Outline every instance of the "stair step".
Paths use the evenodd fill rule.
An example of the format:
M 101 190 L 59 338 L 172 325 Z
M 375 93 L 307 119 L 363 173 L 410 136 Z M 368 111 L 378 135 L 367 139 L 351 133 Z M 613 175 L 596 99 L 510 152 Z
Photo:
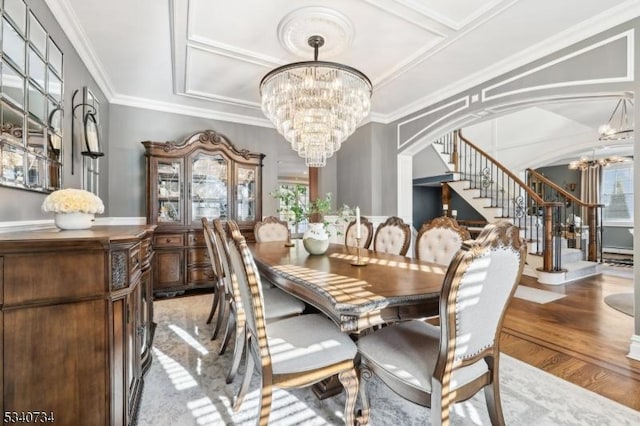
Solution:
M 601 273 L 600 264 L 596 262 L 584 261 L 580 261 L 572 262 L 562 265 L 564 272 L 551 273 L 538 271 L 538 282 L 551 285 L 562 285 L 586 277 L 596 275 Z

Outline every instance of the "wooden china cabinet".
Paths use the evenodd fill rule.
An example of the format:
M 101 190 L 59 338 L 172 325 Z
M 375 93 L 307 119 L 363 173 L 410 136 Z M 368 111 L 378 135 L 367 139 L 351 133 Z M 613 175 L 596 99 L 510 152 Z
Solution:
M 261 217 L 262 164 L 264 155 L 237 148 L 224 136 L 212 130 L 195 132 L 179 143 L 146 141 L 142 143 L 145 148 L 147 177 L 146 198 L 147 224 L 158 224 L 153 242 L 156 252 L 153 283 L 155 295 L 170 295 L 194 289 L 214 287 L 215 278 L 208 256 L 201 223 L 201 217 L 236 220 L 246 239 L 253 240 L 253 226 Z

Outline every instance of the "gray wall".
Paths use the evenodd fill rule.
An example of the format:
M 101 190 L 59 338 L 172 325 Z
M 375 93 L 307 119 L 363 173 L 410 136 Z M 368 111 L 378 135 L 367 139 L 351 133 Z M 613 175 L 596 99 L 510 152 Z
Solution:
M 110 216 L 127 217 L 139 217 L 146 216 L 145 203 L 145 194 L 146 176 L 144 150 L 141 142 L 146 140 L 159 141 L 174 141 L 179 142 L 189 135 L 200 130 L 212 129 L 226 136 L 236 147 L 265 154 L 263 173 L 263 215 L 275 214 L 277 206 L 275 200 L 268 194 L 277 188 L 277 160 L 278 144 L 287 143 L 274 129 L 240 124 L 118 105 L 111 105 L 110 133 L 111 137 L 108 155 L 110 159 L 109 176 L 109 184 Z M 332 188 L 331 178 L 321 178 L 321 186 Z
M 342 146 L 337 155 L 337 200 L 340 205 L 359 206 L 363 215 L 395 215 L 397 210 L 396 185 L 397 164 L 396 159 L 395 134 L 392 126 L 375 123 L 369 123 L 360 127 Z
M 64 101 L 63 138 L 63 172 L 62 185 L 66 188 L 71 187 L 80 188 L 82 184 L 81 175 L 82 159 L 80 154 L 81 148 L 78 140 L 76 144 L 76 153 L 74 165 L 75 173 L 71 176 L 71 117 L 72 95 L 75 90 L 79 90 L 81 95 L 83 86 L 87 86 L 100 101 L 101 140 L 105 151 L 108 149 L 109 131 L 106 123 L 110 123 L 109 105 L 104 95 L 97 85 L 66 36 L 46 5 L 44 1 L 26 0 L 27 4 L 63 52 Z M 53 218 L 53 213 L 45 213 L 41 212 L 41 205 L 47 194 L 4 187 L 0 187 L 0 221 L 38 220 Z M 106 207 L 105 215 L 109 213 L 109 202 L 107 189 L 108 179 L 106 173 L 101 179 L 100 194 Z M 108 155 L 101 160 L 101 167 L 107 171 L 109 160 Z

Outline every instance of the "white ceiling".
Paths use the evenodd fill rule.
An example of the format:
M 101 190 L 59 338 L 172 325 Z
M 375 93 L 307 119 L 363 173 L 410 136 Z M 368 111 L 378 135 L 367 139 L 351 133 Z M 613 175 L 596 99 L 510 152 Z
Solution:
M 352 33 L 344 51 L 332 57 L 322 54 L 330 51 L 332 40 L 326 39 L 326 48 L 320 48 L 320 59 L 344 63 L 360 70 L 369 76 L 374 86 L 371 120 L 387 123 L 425 106 L 638 15 L 640 1 L 600 0 L 326 0 L 238 0 L 45 0 L 111 103 L 128 105 L 263 126 L 271 126 L 261 112 L 258 85 L 263 75 L 276 66 L 291 62 L 312 59 L 312 50 L 305 56 L 295 56 L 284 47 L 277 29 L 283 18 L 302 7 L 318 6 L 334 10 L 346 17 Z

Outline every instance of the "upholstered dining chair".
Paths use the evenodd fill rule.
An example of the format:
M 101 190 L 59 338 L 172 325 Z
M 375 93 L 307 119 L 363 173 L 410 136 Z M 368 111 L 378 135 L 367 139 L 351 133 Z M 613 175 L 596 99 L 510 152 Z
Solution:
M 373 224 L 365 217 L 361 215 L 360 222 L 361 242 L 360 247 L 367 249 L 370 245 L 374 235 Z M 356 247 L 356 237 L 357 233 L 356 222 L 355 220 L 350 222 L 346 229 L 345 236 L 345 245 L 349 247 Z
M 256 222 L 254 226 L 254 234 L 257 242 L 266 242 L 281 241 L 286 242 L 290 240 L 290 232 L 287 223 L 273 216 L 269 216 L 260 221 Z
M 211 339 L 215 341 L 222 326 L 225 310 L 224 306 L 226 290 L 224 279 L 224 271 L 217 251 L 214 245 L 215 243 L 210 223 L 206 217 L 201 218 L 207 251 L 207 255 L 210 260 L 212 269 L 215 276 L 214 293 L 212 304 L 206 323 L 210 324 L 217 311 L 217 318 L 213 334 Z
M 223 341 L 220 348 L 220 354 L 224 353 L 231 338 L 235 333 L 234 352 L 232 358 L 232 363 L 226 379 L 227 383 L 231 383 L 236 375 L 246 343 L 245 316 L 234 275 L 236 271 L 232 268 L 229 249 L 229 239 L 231 235 L 242 236 L 235 220 L 228 220 L 227 225 L 231 232 L 225 232 L 222 223 L 218 218 L 212 222 L 217 243 L 218 253 L 225 274 L 226 296 L 229 314 L 227 318 L 226 329 Z M 302 314 L 306 306 L 302 301 L 275 287 L 264 287 L 263 292 L 264 302 L 264 315 L 267 322 L 275 321 L 285 318 Z
M 321 314 L 308 314 L 272 322 L 265 322 L 264 313 L 264 302 L 260 278 L 254 260 L 242 236 L 235 234 L 231 246 L 231 257 L 246 318 L 247 345 L 246 368 L 244 379 L 234 405 L 234 410 L 239 410 L 250 384 L 254 368 L 260 377 L 259 417 L 258 425 L 267 425 L 270 416 L 273 387 L 286 388 L 297 388 L 306 387 L 337 374 L 346 392 L 345 421 L 346 425 L 353 425 L 355 420 L 354 410 L 357 397 L 358 382 L 354 364 L 357 348 L 349 336 L 341 332 L 333 322 Z
M 374 239 L 374 250 L 378 252 L 396 254 L 404 256 L 407 252 L 411 241 L 411 233 L 410 226 L 404 222 L 401 218 L 393 216 L 388 218 L 385 222 L 378 225 Z
M 421 260 L 436 263 L 443 265 L 449 265 L 450 261 L 460 248 L 464 241 L 471 239 L 469 231 L 458 223 L 455 219 L 446 216 L 442 216 L 423 223 L 418 232 L 415 243 L 415 257 Z
M 397 394 L 415 403 L 431 408 L 431 425 L 448 424 L 451 406 L 456 402 L 464 401 L 483 389 L 492 425 L 504 425 L 499 389 L 499 334 L 506 307 L 521 277 L 526 255 L 526 244 L 519 234 L 519 228 L 505 221 L 486 226 L 476 240 L 464 244 L 453 259 L 445 275 L 440 300 L 440 327 L 423 321 L 413 320 L 388 326 L 360 338 L 357 343 L 361 358 L 360 373 L 365 379 L 374 373 Z M 368 422 L 369 404 L 366 396 L 365 383 L 360 383 L 363 408 L 361 423 Z

